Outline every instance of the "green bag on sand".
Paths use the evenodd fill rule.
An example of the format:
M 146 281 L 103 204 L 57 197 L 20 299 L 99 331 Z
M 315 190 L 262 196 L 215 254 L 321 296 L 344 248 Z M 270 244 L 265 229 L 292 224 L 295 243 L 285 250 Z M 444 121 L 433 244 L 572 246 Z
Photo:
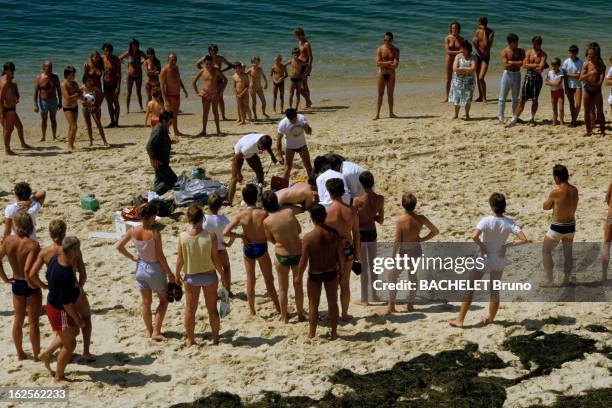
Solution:
M 218 290 L 219 307 L 219 312 L 220 318 L 223 318 L 229 315 L 230 311 L 230 299 L 228 291 L 224 288 L 223 287 Z

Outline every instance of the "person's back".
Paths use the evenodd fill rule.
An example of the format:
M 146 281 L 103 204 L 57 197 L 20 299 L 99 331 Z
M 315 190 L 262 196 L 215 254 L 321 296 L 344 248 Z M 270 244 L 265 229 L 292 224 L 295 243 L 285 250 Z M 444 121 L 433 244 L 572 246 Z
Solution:
M 294 205 L 303 204 L 305 208 L 310 208 L 310 207 L 314 201 L 312 188 L 309 184 L 305 183 L 296 183 L 289 187 L 276 191 L 277 198 L 280 205 L 284 205 L 289 204 Z
M 140 258 L 146 262 L 150 262 L 150 263 L 158 261 L 155 248 L 155 240 L 154 231 L 145 229 L 141 226 L 135 228 L 131 231 L 132 241 L 138 252 Z
M 327 208 L 331 205 L 331 198 L 326 186 L 327 181 L 336 178 L 341 179 L 343 182 L 345 191 L 342 197 L 342 201 L 349 205 L 350 201 L 350 196 L 347 183 L 345 178 L 342 173 L 339 172 L 332 169 L 327 169 L 317 177 L 316 182 L 317 189 L 320 203 Z
M 510 234 L 517 234 L 520 232 L 520 228 L 512 218 L 502 215 L 490 215 L 482 218 L 477 224 L 476 229 L 480 230 L 482 234 L 482 241 L 485 245 L 490 256 L 494 256 L 499 253 L 501 249 L 506 242 Z
M 26 279 L 25 273 L 34 261 L 34 257 L 36 254 L 39 247 L 38 243 L 29 237 L 20 237 L 16 235 L 12 235 L 4 239 L 3 243 L 6 255 L 13 271 L 13 279 L 24 280 Z M 29 260 L 30 265 L 27 264 Z
M 310 274 L 322 274 L 327 272 L 334 271 L 337 275 L 338 253 L 338 241 L 340 237 L 337 231 L 330 227 L 324 224 L 317 224 L 314 228 L 303 237 L 303 245 L 310 247 L 308 263 Z
M 398 231 L 400 232 L 399 238 L 399 242 L 407 243 L 412 242 L 419 242 L 419 235 L 422 229 L 424 223 L 423 220 L 423 216 L 415 213 L 411 212 L 405 214 L 398 219 L 397 224 Z
M 553 221 L 563 223 L 568 223 L 575 222 L 575 213 L 577 208 L 579 197 L 577 188 L 567 182 L 559 184 L 558 188 L 553 191 L 554 202 L 553 213 Z
M 300 225 L 291 208 L 287 208 L 271 213 L 263 221 L 266 228 L 272 236 L 275 242 L 277 253 L 282 252 L 280 255 L 290 255 L 299 254 L 301 251 L 301 241 L 299 235 L 301 230 Z
M 226 248 L 225 243 L 223 239 L 223 231 L 226 226 L 231 222 L 225 215 L 219 214 L 208 214 L 205 219 L 203 226 L 204 229 L 215 234 L 217 238 L 217 249 L 222 250 Z
M 352 208 L 340 201 L 333 201 L 327 210 L 327 217 L 325 221 L 326 224 L 337 231 L 343 237 L 352 241 L 351 232 L 353 228 L 354 221 L 357 214 L 357 209 Z
M 366 191 L 364 194 L 358 197 L 353 202 L 353 206 L 359 211 L 359 227 L 361 231 L 366 231 L 375 230 L 375 223 L 378 218 L 378 214 L 382 211 L 382 207 L 384 202 L 384 197 L 372 191 Z
M 240 224 L 242 227 L 244 235 L 249 243 L 260 244 L 266 242 L 265 232 L 263 226 L 264 219 L 268 216 L 268 213 L 261 208 L 248 207 L 241 210 L 240 215 Z
M 193 235 L 188 231 L 180 233 L 181 248 L 183 256 L 185 272 L 186 275 L 193 275 L 213 271 L 215 267 L 211 256 L 212 246 L 211 236 L 210 232 L 206 230 L 202 230 L 199 234 Z

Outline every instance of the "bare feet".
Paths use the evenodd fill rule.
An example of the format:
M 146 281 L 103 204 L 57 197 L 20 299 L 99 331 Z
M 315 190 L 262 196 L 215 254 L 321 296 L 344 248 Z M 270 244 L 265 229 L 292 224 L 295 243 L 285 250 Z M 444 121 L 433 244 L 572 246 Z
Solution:
M 197 136 L 206 136 L 206 132 L 207 131 L 203 130 L 201 132 L 196 135 Z
M 374 117 L 373 120 L 379 120 L 380 118 L 378 115 Z
M 167 338 L 160 333 L 155 333 L 151 335 L 151 339 L 157 341 L 165 341 L 166 339 Z
M 463 321 L 457 320 L 459 319 L 449 320 L 449 325 L 453 327 L 462 328 L 463 326 Z
M 329 333 L 329 337 L 331 341 L 337 340 L 338 336 L 336 331 L 332 331 Z
M 366 307 L 370 305 L 369 304 L 367 301 L 355 301 L 354 304 L 357 305 Z
M 488 316 L 485 316 L 481 317 L 481 322 L 486 326 L 492 323 L 492 318 L 491 320 Z
M 82 361 L 87 363 L 91 363 L 96 361 L 96 359 L 92 354 L 88 353 L 86 354 L 84 353 L 81 358 Z
M 55 383 L 62 386 L 68 386 L 71 382 L 66 377 L 62 377 L 60 378 L 55 378 Z
M 43 137 L 38 141 L 41 142 L 45 142 L 46 141 L 45 137 Z
M 397 117 L 394 113 L 390 113 L 389 117 L 392 118 L 397 118 Z
M 412 312 L 416 309 L 414 309 L 414 305 L 410 303 L 408 303 L 406 307 L 406 309 L 408 312 Z
M 351 318 L 351 316 L 347 314 L 342 314 L 342 317 L 341 315 L 340 320 L 344 322 L 348 322 Z
M 213 343 L 214 345 L 218 345 L 220 341 L 220 339 L 219 335 L 213 335 Z
M 307 320 L 306 317 L 302 314 L 298 314 L 297 318 L 299 322 L 303 322 Z
M 546 280 L 545 281 L 541 281 L 539 284 L 540 287 L 545 288 L 550 288 L 555 287 L 554 281 Z
M 17 154 L 13 151 L 9 149 L 10 150 L 5 150 L 5 154 L 8 156 L 16 156 Z
M 196 342 L 192 339 L 187 339 L 186 342 L 186 346 L 189 347 L 196 345 Z
M 39 356 L 40 362 L 41 360 L 44 364 L 46 368 L 50 373 L 51 375 L 55 375 L 54 371 L 51 368 L 50 363 L 51 355 L 45 352 L 46 353 L 41 353 Z
M 387 306 L 379 308 L 376 311 L 377 314 L 381 316 L 385 316 L 390 315 L 397 312 L 397 311 L 394 306 Z
M 27 354 L 24 352 L 22 351 L 17 353 L 17 358 L 19 361 L 27 359 Z
M 22 143 L 21 146 L 22 149 L 30 149 L 33 147 L 25 143 Z
M 287 317 L 279 316 L 279 319 L 278 320 L 283 323 L 286 324 L 288 324 L 288 319 Z

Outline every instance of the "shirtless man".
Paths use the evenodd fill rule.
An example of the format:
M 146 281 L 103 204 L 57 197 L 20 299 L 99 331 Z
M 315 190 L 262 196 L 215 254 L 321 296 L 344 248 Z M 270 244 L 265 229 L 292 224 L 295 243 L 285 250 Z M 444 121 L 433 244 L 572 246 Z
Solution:
M 214 64 L 211 56 L 206 56 L 204 59 L 204 68 L 198 71 L 192 82 L 194 92 L 202 97 L 203 111 L 203 130 L 197 136 L 205 136 L 210 108 L 212 105 L 212 110 L 217 132 L 217 136 L 221 134 L 219 123 L 218 100 L 218 94 L 217 83 L 222 76 L 219 69 Z M 197 82 L 201 77 L 203 81 L 202 91 L 198 91 L 197 86 Z
M 400 50 L 396 47 L 392 45 L 393 41 L 393 33 L 387 32 L 384 37 L 385 44 L 378 47 L 376 54 L 376 64 L 378 68 L 377 81 L 377 88 L 378 92 L 377 103 L 377 109 L 374 121 L 379 119 L 385 88 L 386 86 L 389 108 L 389 117 L 394 118 L 397 116 L 393 113 L 394 91 L 396 76 L 396 70 L 399 65 Z
M 311 74 L 313 66 L 313 55 L 310 42 L 305 37 L 305 33 L 302 27 L 296 27 L 293 32 L 295 37 L 298 41 L 298 46 L 300 53 L 299 59 L 305 64 L 303 75 L 301 82 L 301 95 L 306 99 L 306 108 L 312 107 L 312 103 L 308 83 L 308 78 Z
M 317 200 L 316 182 L 314 177 L 309 177 L 309 183 L 298 182 L 289 187 L 276 191 L 276 195 L 279 203 L 281 206 L 286 205 L 291 205 L 296 206 L 301 205 L 304 211 L 310 209 Z
M 309 322 L 309 338 L 314 339 L 319 318 L 318 311 L 322 286 L 324 285 L 329 309 L 328 318 L 331 331 L 330 336 L 332 341 L 337 338 L 338 307 L 337 300 L 337 291 L 339 278 L 345 268 L 344 263 L 344 243 L 337 231 L 326 225 L 326 210 L 322 205 L 316 204 L 310 208 L 311 219 L 314 225 L 313 230 L 305 235 L 302 244 L 302 252 L 299 265 L 299 277 L 300 283 L 307 267 L 309 266 L 307 285 L 309 304 L 308 318 Z
M 377 248 L 376 244 L 377 238 L 376 223 L 383 224 L 384 220 L 384 197 L 378 194 L 373 191 L 374 183 L 374 177 L 368 170 L 360 174 L 359 179 L 365 191 L 363 195 L 356 198 L 353 202 L 353 207 L 357 209 L 359 214 L 359 232 L 363 255 L 361 259 L 367 265 L 367 269 L 360 274 L 361 290 L 361 299 L 356 304 L 364 306 L 369 306 L 369 289 L 376 278 L 373 272 L 372 264 L 377 255 Z M 379 301 L 376 293 L 373 293 L 372 300 L 375 302 Z
M 30 341 L 32 345 L 33 360 L 38 362 L 40 350 L 40 340 L 39 321 L 42 305 L 42 294 L 41 290 L 32 285 L 28 279 L 27 272 L 33 264 L 40 249 L 38 242 L 29 237 L 34 229 L 33 221 L 27 213 L 21 213 L 14 218 L 14 225 L 17 235 L 11 235 L 5 238 L 0 244 L 0 277 L 4 283 L 12 285 L 14 312 L 14 319 L 12 331 L 12 337 L 17 353 L 18 361 L 28 358 L 22 347 L 23 334 L 22 330 L 27 310 Z M 6 255 L 13 272 L 13 277 L 8 279 L 1 262 Z
M 477 29 L 473 39 L 473 43 L 477 61 L 476 71 L 478 84 L 479 95 L 476 101 L 479 102 L 487 103 L 486 92 L 486 83 L 485 78 L 489 66 L 490 56 L 490 52 L 493 44 L 495 32 L 488 27 L 488 21 L 487 17 L 481 16 L 477 18 Z
M 541 49 L 542 39 L 539 35 L 532 38 L 532 48 L 527 51 L 523 65 L 527 72 L 526 73 L 523 81 L 522 88 L 521 99 L 516 112 L 516 120 L 518 120 L 525 107 L 526 101 L 532 101 L 531 111 L 531 115 L 529 123 L 531 126 L 535 126 L 535 117 L 538 107 L 538 99 L 543 83 L 543 79 L 542 74 L 547 66 L 546 60 L 548 55 Z
M 358 261 L 361 259 L 360 254 L 361 249 L 359 231 L 359 218 L 358 211 L 343 202 L 342 198 L 345 192 L 344 182 L 340 178 L 326 180 L 326 188 L 330 195 L 332 202 L 327 210 L 326 225 L 336 230 L 339 234 L 344 243 L 344 248 L 343 252 L 345 259 L 344 267 L 341 271 L 340 282 L 341 316 L 342 320 L 347 321 L 349 320 L 348 310 L 350 301 L 350 277 L 353 261 Z
M 507 37 L 508 46 L 503 49 L 500 53 L 502 66 L 504 69 L 501 79 L 498 103 L 498 118 L 501 124 L 504 124 L 505 116 L 505 108 L 506 98 L 509 92 L 512 91 L 511 95 L 512 105 L 512 117 L 510 125 L 516 124 L 517 120 L 516 112 L 519 101 L 519 95 L 521 87 L 521 76 L 520 69 L 523 65 L 525 57 L 525 51 L 519 47 L 519 38 L 516 34 L 510 33 Z
M 606 282 L 608 277 L 608 271 L 610 256 L 610 250 L 612 246 L 612 182 L 611 180 L 605 197 L 605 201 L 608 206 L 607 217 L 604 223 L 604 242 L 602 248 L 602 282 Z
M 107 127 L 108 128 L 119 127 L 118 122 L 120 114 L 120 105 L 119 100 L 121 80 L 121 60 L 113 54 L 113 46 L 109 43 L 105 43 L 102 47 L 104 54 L 102 58 L 103 62 L 103 72 L 104 96 L 106 100 L 109 114 L 111 121 Z
M 256 263 L 259 264 L 265 283 L 268 295 L 271 299 L 277 312 L 281 312 L 277 293 L 274 284 L 271 260 L 268 252 L 267 239 L 264 227 L 264 221 L 268 214 L 266 211 L 256 206 L 258 195 L 258 188 L 253 184 L 249 184 L 242 190 L 242 197 L 247 206 L 239 211 L 225 228 L 223 232 L 224 236 L 231 238 L 240 238 L 243 242 L 243 256 L 247 278 L 247 298 L 251 316 L 256 316 L 255 303 L 255 283 L 256 279 L 255 274 Z M 243 234 L 232 232 L 239 224 L 242 228 Z
M 554 265 L 553 263 L 552 252 L 560 240 L 563 246 L 564 260 L 564 283 L 568 283 L 573 267 L 572 251 L 575 228 L 575 214 L 579 199 L 578 189 L 569 183 L 569 173 L 567 168 L 562 165 L 558 164 L 553 167 L 553 178 L 557 188 L 552 190 L 543 205 L 544 211 L 553 210 L 553 219 L 549 228 L 544 238 L 542 250 L 545 279 L 539 286 L 548 287 L 554 285 L 553 270 Z
M 177 63 L 177 57 L 175 53 L 171 52 L 168 56 L 168 62 L 162 69 L 160 73 L 160 82 L 162 95 L 165 105 L 165 109 L 173 114 L 174 119 L 173 123 L 174 139 L 176 142 L 181 134 L 178 129 L 178 115 L 180 107 L 180 91 L 183 90 L 185 98 L 189 97 L 182 81 Z
M 243 181 L 242 169 L 245 159 L 255 173 L 258 183 L 263 185 L 264 181 L 264 170 L 260 159 L 258 153 L 264 151 L 268 152 L 273 163 L 276 163 L 276 159 L 272 151 L 272 138 L 268 135 L 257 133 L 252 133 L 244 136 L 238 141 L 234 147 L 234 154 L 232 162 L 232 178 L 230 184 L 228 199 L 229 205 L 232 205 L 236 189 L 237 183 Z
M 409 192 L 402 195 L 402 206 L 405 210 L 405 214 L 397 219 L 395 231 L 395 242 L 393 254 L 406 255 L 413 258 L 420 257 L 422 252 L 420 243 L 430 240 L 439 233 L 438 228 L 425 216 L 415 212 L 417 200 L 413 194 Z M 388 305 L 380 311 L 380 314 L 387 315 L 397 312 L 396 307 L 396 291 L 389 291 L 389 298 Z M 410 291 L 407 306 L 407 311 L 412 312 L 414 309 L 414 304 L 416 297 L 416 291 Z M 408 270 L 410 282 L 417 282 L 417 271 Z M 395 282 L 400 272 L 396 270 L 391 273 L 389 278 L 390 282 Z M 420 235 L 424 226 L 428 228 L 429 232 L 426 236 L 422 237 Z
M 57 140 L 57 126 L 56 115 L 58 108 L 62 106 L 62 96 L 60 88 L 60 81 L 58 76 L 53 73 L 52 61 L 46 60 L 42 66 L 43 72 L 36 77 L 34 85 L 34 112 L 40 112 L 42 121 L 41 127 L 42 133 L 41 142 L 45 141 L 46 135 L 48 118 L 50 118 L 53 138 L 53 140 Z
M 92 329 L 91 314 L 90 306 L 87 295 L 84 290 L 84 286 L 87 280 L 87 274 L 81 251 L 79 247 L 78 254 L 72 267 L 78 274 L 77 285 L 80 292 L 74 306 L 84 324 L 81 330 L 83 337 L 83 353 L 82 357 L 85 362 L 91 362 L 95 361 L 95 357 L 90 353 L 90 349 Z M 47 289 L 47 285 L 40 280 L 39 272 L 43 265 L 48 265 L 52 258 L 61 254 L 62 250 L 62 243 L 66 235 L 67 226 L 63 220 L 52 220 L 49 224 L 49 234 L 53 243 L 39 252 L 35 262 L 28 272 L 28 277 L 34 287 Z M 58 335 L 50 348 L 40 355 L 40 359 L 49 367 L 50 357 L 56 349 L 61 347 L 61 340 Z
M 221 74 L 221 78 L 217 80 L 218 100 L 219 107 L 221 112 L 222 120 L 227 120 L 225 113 L 225 106 L 224 102 L 223 93 L 227 85 L 228 81 L 223 72 L 229 69 L 235 68 L 237 66 L 229 62 L 224 56 L 218 55 L 219 50 L 217 44 L 210 44 L 208 48 L 208 55 L 212 57 L 215 67 L 220 70 Z M 196 66 L 200 69 L 202 68 L 202 65 L 206 57 L 202 57 L 196 62 Z M 226 67 L 222 68 L 225 63 Z
M 284 324 L 288 323 L 288 301 L 289 271 L 293 273 L 293 283 L 297 313 L 298 321 L 305 321 L 303 310 L 303 283 L 300 278 L 298 266 L 301 254 L 301 241 L 300 237 L 301 229 L 300 223 L 295 216 L 295 210 L 291 207 L 280 207 L 277 197 L 273 191 L 267 191 L 262 194 L 262 206 L 269 213 L 263 223 L 266 237 L 268 241 L 275 245 L 275 255 L 276 259 L 274 263 L 279 282 L 280 319 Z
M 23 126 L 16 111 L 16 106 L 19 102 L 19 93 L 17 85 L 13 80 L 15 69 L 15 65 L 11 62 L 7 62 L 3 66 L 2 76 L 0 78 L 0 122 L 2 123 L 5 152 L 6 155 L 17 155 L 10 147 L 10 142 L 13 130 L 17 128 L 19 140 L 23 149 L 28 149 L 32 147 L 27 145 L 24 138 Z

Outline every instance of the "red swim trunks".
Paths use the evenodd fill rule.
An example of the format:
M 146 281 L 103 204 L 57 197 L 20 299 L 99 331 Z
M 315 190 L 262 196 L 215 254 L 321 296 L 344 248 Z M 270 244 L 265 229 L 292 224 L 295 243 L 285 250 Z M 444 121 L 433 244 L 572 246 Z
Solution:
M 159 118 L 157 117 L 151 117 L 151 127 L 155 127 L 159 122 Z
M 562 98 L 564 97 L 564 93 L 563 89 L 560 89 L 556 90 L 551 90 L 551 97 L 554 99 Z
M 74 321 L 64 310 L 58 309 L 47 303 L 45 309 L 50 323 L 53 331 L 58 332 L 63 330 L 69 327 L 77 327 Z

